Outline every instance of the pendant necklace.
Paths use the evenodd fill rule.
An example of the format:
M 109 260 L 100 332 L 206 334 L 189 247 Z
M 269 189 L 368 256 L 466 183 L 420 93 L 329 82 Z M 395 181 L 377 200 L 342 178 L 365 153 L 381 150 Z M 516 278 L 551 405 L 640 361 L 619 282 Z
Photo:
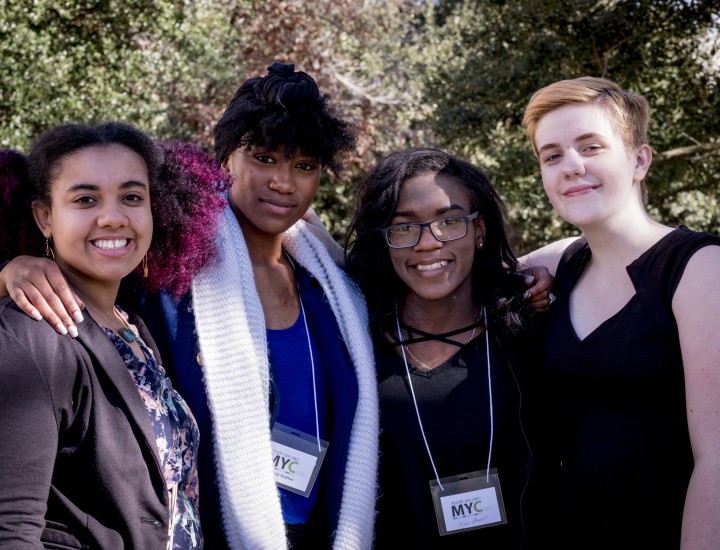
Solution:
M 122 339 L 128 343 L 131 343 L 137 340 L 139 342 L 140 340 L 139 335 L 134 331 L 130 327 L 128 322 L 118 310 L 116 307 L 113 307 L 113 311 L 117 318 L 125 325 L 116 331 L 120 335 Z

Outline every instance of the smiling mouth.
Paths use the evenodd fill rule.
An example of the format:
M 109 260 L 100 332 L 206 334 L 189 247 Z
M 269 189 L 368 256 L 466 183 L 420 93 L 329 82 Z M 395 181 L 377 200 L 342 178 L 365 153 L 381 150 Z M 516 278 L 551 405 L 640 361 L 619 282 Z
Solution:
M 593 185 L 586 185 L 584 186 L 579 186 L 573 187 L 567 190 L 563 194 L 566 196 L 571 196 L 585 193 L 594 190 L 599 186 Z
M 92 241 L 92 243 L 95 247 L 106 250 L 110 250 L 119 249 L 125 247 L 128 243 L 128 239 L 116 239 L 108 240 L 105 239 L 101 240 Z
M 448 260 L 444 260 L 429 264 L 421 264 L 414 267 L 419 271 L 427 271 L 442 268 L 448 264 Z

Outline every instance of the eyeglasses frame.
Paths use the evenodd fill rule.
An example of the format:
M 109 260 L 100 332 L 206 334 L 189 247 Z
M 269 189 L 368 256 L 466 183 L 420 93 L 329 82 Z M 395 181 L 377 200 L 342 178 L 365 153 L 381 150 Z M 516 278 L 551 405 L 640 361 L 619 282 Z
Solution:
M 427 227 L 431 235 L 439 242 L 450 242 L 464 238 L 468 232 L 468 223 L 472 220 L 477 219 L 480 214 L 478 210 L 472 213 L 464 216 L 448 216 L 422 223 L 417 223 L 405 222 L 389 226 L 378 230 L 382 233 L 386 243 L 390 248 L 397 249 L 411 248 L 418 245 L 422 237 L 423 229 Z M 448 219 L 454 219 L 461 218 L 465 220 L 465 233 L 461 236 L 450 239 L 441 239 L 433 232 L 431 225 L 436 222 Z M 414 244 L 401 246 L 391 245 L 388 235 L 388 232 L 394 228 L 400 226 L 407 226 L 405 225 L 418 226 L 420 230 L 418 234 L 418 239 Z

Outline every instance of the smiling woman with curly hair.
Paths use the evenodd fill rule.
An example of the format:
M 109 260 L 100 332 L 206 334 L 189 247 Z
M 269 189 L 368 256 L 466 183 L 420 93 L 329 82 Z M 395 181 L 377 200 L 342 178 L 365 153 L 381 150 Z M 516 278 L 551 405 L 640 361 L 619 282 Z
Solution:
M 167 143 L 162 149 L 150 137 L 131 125 L 114 122 L 95 125 L 65 124 L 47 131 L 37 139 L 27 157 L 7 150 L 0 155 L 3 254 L 45 252 L 75 294 L 84 301 L 86 316 L 70 328 L 72 339 L 30 319 L 10 297 L 0 300 L 0 434 L 0 486 L 0 546 L 16 548 L 57 547 L 202 549 L 203 539 L 199 516 L 198 458 L 199 429 L 187 403 L 171 385 L 154 341 L 140 317 L 119 305 L 118 292 L 122 281 L 138 269 L 140 280 L 180 293 L 187 289 L 192 276 L 213 256 L 216 223 L 196 222 L 197 217 L 215 219 L 225 204 L 216 187 L 223 185 L 220 170 L 196 170 L 187 163 L 200 156 L 189 148 Z M 10 215 L 18 222 L 14 242 L 7 233 Z M 194 233 L 185 233 L 177 223 L 182 223 Z
M 206 153 L 189 143 L 178 141 L 160 142 L 150 158 L 154 164 L 152 170 L 156 174 L 151 196 L 151 206 L 154 222 L 153 240 L 147 255 L 147 276 L 140 277 L 143 267 L 139 265 L 132 277 L 145 289 L 154 292 L 165 290 L 177 298 L 189 290 L 193 278 L 216 254 L 214 240 L 219 220 L 219 214 L 226 205 L 224 194 L 230 182 L 227 176 Z M 20 255 L 45 256 L 45 245 L 29 212 L 30 206 L 35 197 L 25 180 L 28 176 L 27 158 L 16 150 L 1 150 L 0 158 L 0 217 L 3 221 L 0 231 L 0 259 L 10 259 Z M 40 177 L 47 177 L 41 172 L 54 170 L 53 165 L 48 162 L 29 171 Z

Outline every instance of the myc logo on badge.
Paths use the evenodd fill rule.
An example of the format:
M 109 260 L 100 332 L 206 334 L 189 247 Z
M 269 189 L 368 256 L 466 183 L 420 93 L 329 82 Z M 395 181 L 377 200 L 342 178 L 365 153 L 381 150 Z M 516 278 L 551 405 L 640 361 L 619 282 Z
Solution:
M 483 506 L 482 499 L 478 498 L 476 500 L 458 504 L 451 507 L 452 518 L 465 517 L 470 515 L 474 515 L 486 512 L 487 510 Z
M 300 463 L 296 460 L 293 460 L 293 458 L 282 456 L 280 454 L 276 454 L 273 460 L 274 467 L 290 473 L 295 473 L 295 467 Z

